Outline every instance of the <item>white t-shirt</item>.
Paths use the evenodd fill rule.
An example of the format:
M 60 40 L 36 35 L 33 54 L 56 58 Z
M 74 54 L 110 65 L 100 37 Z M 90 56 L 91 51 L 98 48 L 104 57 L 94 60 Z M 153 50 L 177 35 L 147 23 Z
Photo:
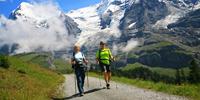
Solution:
M 83 64 L 83 61 L 85 58 L 84 54 L 80 52 L 78 52 L 74 54 L 73 59 L 74 60 L 77 62 L 82 62 Z

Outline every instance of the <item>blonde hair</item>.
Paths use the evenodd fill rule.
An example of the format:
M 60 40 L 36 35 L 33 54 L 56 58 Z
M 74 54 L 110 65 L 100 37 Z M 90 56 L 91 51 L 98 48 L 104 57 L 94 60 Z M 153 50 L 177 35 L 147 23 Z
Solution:
M 80 46 L 79 45 L 75 45 L 74 48 L 75 53 L 76 52 L 80 51 Z

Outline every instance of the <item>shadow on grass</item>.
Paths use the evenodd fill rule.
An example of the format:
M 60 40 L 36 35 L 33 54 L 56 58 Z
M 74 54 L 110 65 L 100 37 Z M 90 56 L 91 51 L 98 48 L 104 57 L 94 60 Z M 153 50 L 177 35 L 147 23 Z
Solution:
M 75 98 L 80 97 L 79 94 L 75 94 L 67 97 L 61 98 L 52 98 L 52 100 L 69 100 Z M 91 93 L 102 90 L 102 89 L 106 89 L 104 88 L 94 88 L 96 89 L 92 89 L 84 92 L 84 94 L 88 94 Z

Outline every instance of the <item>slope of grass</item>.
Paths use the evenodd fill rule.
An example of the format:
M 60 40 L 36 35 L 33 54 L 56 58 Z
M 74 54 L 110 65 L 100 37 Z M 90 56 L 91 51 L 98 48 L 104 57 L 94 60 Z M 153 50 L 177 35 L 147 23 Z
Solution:
M 31 61 L 28 61 L 39 65 L 43 67 L 47 68 L 51 65 L 48 63 L 48 56 L 44 55 L 38 55 L 36 56 L 29 60 Z
M 161 42 L 160 42 L 153 44 L 144 46 L 140 48 L 136 48 L 140 50 L 151 51 L 158 50 L 162 48 L 162 47 L 171 46 L 173 45 L 171 42 L 163 41 Z
M 37 64 L 41 66 L 42 67 L 48 68 L 49 66 L 47 59 L 51 56 L 47 53 L 41 53 L 43 54 L 36 53 L 32 52 L 34 53 L 21 54 L 17 55 L 14 56 L 17 57 L 22 60 L 26 62 L 29 62 Z
M 63 59 L 55 59 L 54 62 L 55 67 L 56 65 L 56 70 L 61 73 L 64 74 L 68 74 L 73 72 L 73 71 L 70 64 L 68 63 L 70 62 L 68 62 Z
M 45 69 L 36 64 L 31 63 L 27 63 L 27 62 L 20 59 L 17 58 L 19 57 L 9 57 L 9 61 L 11 65 L 9 69 L 6 69 L 0 68 L 0 100 L 49 100 L 51 96 L 55 95 L 56 91 L 57 88 L 64 79 L 64 77 L 50 70 Z
M 17 57 L 23 60 L 24 61 L 29 61 L 35 57 L 39 55 L 36 53 L 27 53 L 23 54 L 19 54 L 14 56 Z
M 48 68 L 50 65 L 48 61 L 50 57 L 50 54 L 46 53 L 41 54 L 43 55 L 36 53 L 30 53 L 26 54 L 20 54 L 15 56 L 22 60 L 28 62 L 37 64 L 43 67 Z M 71 65 L 65 60 L 60 58 L 56 58 L 52 60 L 52 62 L 55 66 L 56 69 L 55 70 L 63 74 L 71 73 L 72 72 Z
M 179 85 L 167 84 L 160 82 L 157 83 L 149 81 L 140 80 L 136 79 L 132 79 L 123 77 L 118 77 L 114 76 L 113 75 L 112 80 L 115 81 L 131 85 L 141 88 L 149 89 L 152 90 L 160 92 L 162 92 L 175 95 L 184 96 L 185 96 L 193 100 L 200 100 L 200 96 L 199 94 L 200 88 L 200 84 L 195 85 L 193 84 L 187 84 Z M 98 74 L 94 73 L 89 73 L 90 76 L 97 77 L 99 78 Z
M 174 77 L 175 79 L 176 74 L 176 70 L 171 68 L 166 68 L 158 67 L 154 67 L 149 69 L 151 70 L 158 73 L 158 74 L 162 75 L 171 76 L 169 77 Z M 188 76 L 189 74 L 189 67 L 184 67 L 186 68 L 180 68 L 180 71 L 182 69 L 185 75 Z
M 161 75 L 167 75 L 165 76 L 175 77 L 176 73 L 176 70 L 171 68 L 156 67 L 149 67 L 144 65 L 140 63 L 136 63 L 132 64 L 129 64 L 126 66 L 120 69 L 123 71 L 125 71 L 132 70 L 139 67 L 144 67 L 150 69 L 152 71 L 157 73 Z M 183 70 L 186 76 L 189 75 L 189 68 L 187 67 L 183 68 L 180 69 L 184 69 Z
M 145 65 L 139 63 L 135 63 L 133 64 L 128 64 L 124 67 L 121 68 L 122 71 L 126 71 L 134 69 L 140 67 L 145 67 Z

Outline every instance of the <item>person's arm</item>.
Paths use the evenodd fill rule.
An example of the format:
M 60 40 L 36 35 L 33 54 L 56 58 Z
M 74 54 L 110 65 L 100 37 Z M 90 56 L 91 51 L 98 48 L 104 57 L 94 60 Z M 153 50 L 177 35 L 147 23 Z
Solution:
M 99 49 L 96 53 L 96 63 L 99 64 Z
M 72 57 L 70 63 L 71 63 L 71 67 L 74 69 L 75 69 L 75 65 L 76 63 L 74 59 L 74 57 Z
M 74 59 L 71 59 L 71 64 L 74 65 L 75 63 Z
M 115 61 L 115 58 L 113 56 L 111 51 L 110 50 L 109 48 L 109 55 L 111 60 Z
M 73 56 L 71 58 L 71 64 L 74 65 L 76 64 L 74 56 L 75 54 L 73 52 Z
M 82 54 L 84 63 L 87 65 L 88 64 L 88 60 L 86 58 L 84 54 Z

